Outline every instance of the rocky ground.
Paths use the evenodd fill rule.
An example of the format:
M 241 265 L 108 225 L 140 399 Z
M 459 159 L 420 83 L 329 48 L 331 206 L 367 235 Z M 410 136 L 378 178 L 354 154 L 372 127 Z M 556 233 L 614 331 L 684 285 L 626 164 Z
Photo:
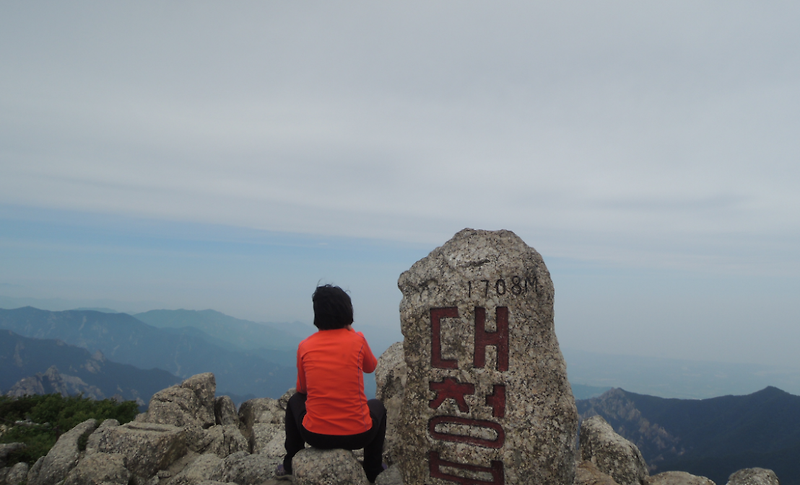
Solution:
M 5 467 L 6 456 L 16 447 L 12 444 L 0 446 L 0 485 L 101 485 L 274 485 L 287 482 L 276 479 L 274 473 L 284 454 L 284 411 L 292 389 L 279 399 L 259 398 L 242 403 L 238 411 L 228 396 L 215 397 L 215 377 L 209 373 L 194 376 L 153 396 L 148 411 L 123 426 L 110 419 L 100 424 L 91 418 L 61 436 L 49 453 L 29 468 L 25 463 Z M 681 472 L 667 472 L 648 477 L 647 466 L 637 448 L 619 435 L 598 415 L 583 422 L 580 429 L 580 448 L 576 463 L 576 485 L 713 485 L 713 481 Z M 303 485 L 367 484 L 366 478 L 358 462 L 359 454 L 340 450 L 322 451 L 308 448 L 296 456 L 294 482 Z M 779 485 L 777 477 L 770 470 L 746 469 L 731 475 L 728 485 Z M 384 354 L 378 381 L 396 386 L 390 391 L 379 389 L 379 393 L 396 394 L 400 379 L 386 379 L 387 375 L 396 377 L 402 370 L 402 359 L 395 355 Z M 403 485 L 400 464 L 393 462 L 393 447 L 397 443 L 389 437 L 385 458 L 391 466 L 376 480 L 378 485 Z M 396 401 L 387 398 L 390 418 L 398 415 L 391 403 Z M 395 347 L 394 352 L 402 352 L 402 347 Z

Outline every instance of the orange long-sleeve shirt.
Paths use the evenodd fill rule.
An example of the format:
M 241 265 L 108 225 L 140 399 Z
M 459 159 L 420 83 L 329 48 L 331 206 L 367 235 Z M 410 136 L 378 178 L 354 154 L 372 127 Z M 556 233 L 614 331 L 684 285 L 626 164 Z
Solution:
M 376 369 L 377 361 L 362 333 L 347 328 L 331 330 L 321 330 L 301 342 L 298 348 L 297 359 L 298 378 L 296 387 L 298 392 L 307 394 L 306 407 L 306 415 L 303 421 L 303 426 L 312 433 L 331 435 L 351 435 L 366 432 L 372 427 L 372 423 L 364 390 L 363 372 L 370 373 Z

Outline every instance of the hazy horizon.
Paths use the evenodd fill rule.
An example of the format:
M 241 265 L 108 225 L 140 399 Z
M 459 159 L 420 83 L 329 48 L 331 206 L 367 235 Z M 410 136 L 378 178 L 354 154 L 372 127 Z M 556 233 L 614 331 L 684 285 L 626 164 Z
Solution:
M 304 3 L 82 2 L 46 6 L 20 2 L 0 6 L 0 296 L 159 305 L 167 309 L 211 309 L 253 321 L 310 322 L 310 295 L 318 283 L 340 284 L 353 296 L 357 324 L 399 332 L 399 275 L 462 228 L 512 230 L 543 255 L 555 285 L 555 326 L 561 347 L 615 354 L 800 368 L 800 308 L 796 303 L 800 285 L 800 114 L 799 4 L 787 1 L 644 4 L 632 1 L 585 4 L 502 2 Z

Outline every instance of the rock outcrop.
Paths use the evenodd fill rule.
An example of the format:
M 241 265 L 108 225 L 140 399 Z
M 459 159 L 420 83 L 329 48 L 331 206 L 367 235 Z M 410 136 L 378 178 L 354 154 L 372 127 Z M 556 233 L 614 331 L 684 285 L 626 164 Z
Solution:
M 582 460 L 591 462 L 599 471 L 608 475 L 619 485 L 644 485 L 648 476 L 647 464 L 636 446 L 632 443 L 614 432 L 613 428 L 600 416 L 594 416 L 582 422 L 580 430 L 580 452 Z
M 488 483 L 522 483 L 559 484 L 573 483 L 575 470 L 575 438 L 578 426 L 578 415 L 554 329 L 553 310 L 554 288 L 541 255 L 510 231 L 484 231 L 465 229 L 404 272 L 397 281 L 403 297 L 400 307 L 405 362 L 407 366 L 406 383 L 397 435 L 399 460 L 407 485 L 476 480 Z
M 215 424 L 215 400 L 214 396 L 216 387 L 214 375 L 210 373 L 204 373 L 189 378 L 182 383 L 160 391 L 152 397 L 147 412 L 136 417 L 137 422 L 161 424 L 169 424 L 181 427 L 198 427 L 207 428 Z
M 58 441 L 50 450 L 47 455 L 39 459 L 31 468 L 27 476 L 28 485 L 54 485 L 65 479 L 70 471 L 77 466 L 82 454 L 79 445 L 80 440 L 94 431 L 98 425 L 97 420 L 89 419 L 59 437 Z
M 387 411 L 387 420 L 386 439 L 384 445 L 386 459 L 389 464 L 397 462 L 397 450 L 399 445 L 397 427 L 401 425 L 401 411 L 403 403 L 407 374 L 407 369 L 404 356 L 402 342 L 397 342 L 388 348 L 379 358 L 375 373 L 376 385 L 376 398 L 382 401 Z
M 616 481 L 609 475 L 600 471 L 591 461 L 584 460 L 576 465 L 576 472 L 575 485 L 618 485 Z
M 131 473 L 126 467 L 126 456 L 118 453 L 96 453 L 88 456 L 79 462 L 77 466 L 69 472 L 63 485 L 127 485 L 131 477 Z
M 283 447 L 282 413 L 287 399 L 253 399 L 241 405 L 236 424 L 218 424 L 208 427 L 147 422 L 153 415 L 122 425 L 114 420 L 105 420 L 98 426 L 96 420 L 87 420 L 61 436 L 50 452 L 29 468 L 24 462 L 0 469 L 0 485 L 174 485 L 278 485 L 273 473 L 285 454 Z M 715 485 L 711 480 L 681 472 L 666 472 L 648 478 L 646 465 L 634 445 L 618 435 L 598 415 L 583 422 L 580 433 L 581 460 L 576 461 L 574 482 L 565 483 L 579 485 Z M 295 469 L 295 483 L 309 485 L 364 484 L 366 477 L 358 461 L 362 453 L 341 450 L 327 451 L 308 449 L 297 454 Z M 394 398 L 405 394 L 402 377 L 406 371 L 401 346 L 397 345 L 382 356 L 378 391 L 389 402 L 402 402 Z M 741 470 L 731 475 L 728 485 L 780 485 L 772 470 L 753 468 Z M 396 462 L 377 478 L 376 485 L 404 485 L 401 464 Z M 176 409 L 183 409 L 188 416 L 196 416 L 200 397 L 192 389 L 193 398 L 186 394 L 186 402 L 175 402 Z M 0 459 L 5 460 L 9 453 L 20 448 L 20 444 L 0 445 Z M 437 480 L 430 483 L 493 483 L 484 479 L 472 481 Z M 210 382 L 209 376 L 193 376 L 190 386 L 195 386 L 199 380 Z M 220 401 L 205 393 L 203 400 L 216 403 Z M 384 458 L 390 462 L 392 450 L 387 446 Z M 404 424 L 396 421 L 392 438 Z M 515 481 L 505 480 L 501 483 L 532 483 L 523 479 Z M 217 421 L 223 420 L 221 413 L 216 413 Z M 393 416 L 400 416 L 399 409 L 395 409 Z M 242 433 L 249 430 L 250 440 Z M 186 423 L 186 416 L 177 418 Z
M 29 469 L 25 463 L 0 469 L 0 485 L 16 485 L 26 481 L 30 485 L 80 485 L 84 484 L 123 485 L 191 485 L 216 483 L 246 485 L 261 485 L 271 482 L 276 468 L 285 454 L 283 424 L 286 400 L 256 399 L 242 404 L 239 414 L 228 396 L 215 397 L 215 377 L 207 373 L 190 377 L 178 385 L 164 389 L 153 396 L 148 411 L 137 416 L 134 421 L 121 425 L 111 418 L 99 424 L 94 420 L 87 420 L 61 436 L 55 446 Z M 19 448 L 20 444 L 0 445 L 0 460 Z

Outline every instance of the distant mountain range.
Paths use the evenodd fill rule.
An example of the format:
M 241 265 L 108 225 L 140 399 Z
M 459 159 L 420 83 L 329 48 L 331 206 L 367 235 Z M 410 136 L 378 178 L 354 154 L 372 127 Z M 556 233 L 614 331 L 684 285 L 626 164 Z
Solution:
M 219 395 L 228 394 L 237 402 L 253 397 L 278 397 L 295 384 L 294 357 L 297 343 L 313 328 L 301 325 L 287 326 L 264 325 L 234 318 L 214 311 L 160 310 L 131 315 L 102 310 L 49 311 L 28 307 L 0 311 L 0 345 L 0 391 L 7 392 L 23 378 L 28 378 L 16 388 L 19 393 L 28 390 L 79 392 L 96 397 L 118 396 L 147 402 L 152 394 L 198 372 L 212 372 L 216 375 Z M 763 467 L 775 470 L 784 485 L 800 485 L 800 398 L 771 386 L 753 394 L 702 399 L 668 399 L 596 385 L 572 384 L 580 416 L 602 415 L 617 432 L 639 446 L 653 473 L 669 470 L 680 470 L 708 477 L 718 483 L 725 483 L 730 472 L 746 467 Z M 691 369 L 691 363 L 641 358 L 642 365 L 636 366 L 637 358 L 605 356 L 565 351 L 571 380 L 576 374 L 593 383 L 612 382 L 612 375 L 627 375 L 617 368 L 631 369 L 630 376 L 645 380 L 646 369 L 662 364 L 666 370 Z M 696 365 L 704 369 L 731 372 L 737 365 Z M 692 381 L 699 393 L 708 378 Z M 367 393 L 374 395 L 374 383 L 369 384 Z M 654 369 L 655 377 L 665 370 Z M 587 363 L 596 358 L 594 368 Z
M 800 485 L 800 397 L 769 386 L 755 393 L 742 396 L 726 396 L 700 400 L 668 399 L 632 393 L 616 388 L 594 398 L 576 402 L 581 419 L 600 414 L 621 435 L 637 445 L 651 469 L 651 474 L 675 469 L 710 478 L 716 483 L 726 483 L 729 475 L 742 468 L 759 467 L 771 469 L 776 472 L 783 485 Z
M 571 383 L 610 388 L 623 388 L 637 393 L 668 398 L 703 399 L 726 395 L 747 395 L 769 386 L 777 387 L 793 394 L 800 395 L 800 369 L 783 366 L 745 363 L 730 363 L 664 358 L 646 356 L 604 354 L 600 352 L 568 348 L 561 348 L 567 364 L 568 376 Z
M 174 331 L 194 332 L 195 335 L 214 344 L 233 351 L 258 351 L 267 356 L 269 361 L 295 367 L 296 349 L 301 340 L 312 334 L 316 329 L 298 322 L 281 326 L 265 323 L 259 323 L 235 318 L 213 310 L 196 311 L 192 310 L 153 310 L 131 315 L 141 321 L 154 327 Z
M 81 393 L 88 397 L 101 399 L 119 396 L 126 400 L 138 400 L 140 405 L 146 404 L 155 392 L 179 382 L 181 379 L 161 369 L 142 370 L 133 366 L 109 361 L 99 351 L 93 355 L 85 349 L 68 345 L 59 340 L 27 338 L 16 334 L 9 330 L 0 330 L 0 391 L 6 393 L 23 378 L 27 381 L 18 394 L 35 394 L 38 387 L 44 393 L 66 391 L 67 395 Z
M 29 338 L 61 340 L 68 344 L 84 348 L 92 353 L 99 350 L 111 361 L 132 365 L 141 369 L 163 369 L 181 378 L 204 372 L 214 372 L 220 393 L 241 396 L 278 397 L 295 384 L 295 368 L 275 363 L 285 360 L 285 350 L 246 351 L 236 350 L 213 343 L 215 339 L 194 327 L 160 329 L 145 323 L 127 314 L 72 310 L 53 312 L 26 307 L 12 310 L 0 310 L 0 327 Z

